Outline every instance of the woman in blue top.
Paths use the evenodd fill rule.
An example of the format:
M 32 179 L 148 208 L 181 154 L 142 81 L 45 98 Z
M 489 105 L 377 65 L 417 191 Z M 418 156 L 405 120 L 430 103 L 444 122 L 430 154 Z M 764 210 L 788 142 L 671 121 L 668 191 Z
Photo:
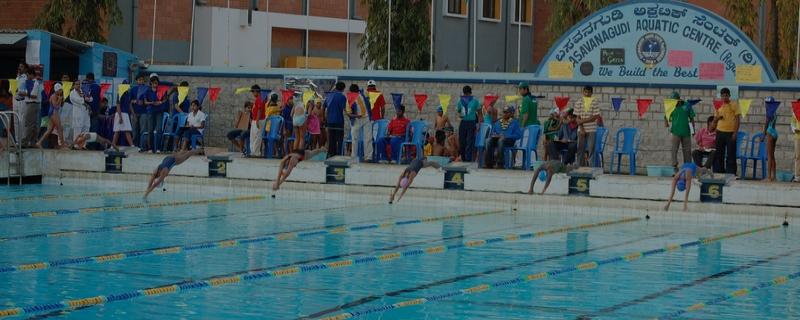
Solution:
M 674 175 L 672 183 L 671 190 L 668 202 L 664 208 L 665 211 L 668 211 L 672 201 L 676 189 L 680 192 L 685 192 L 684 199 L 684 206 L 683 210 L 687 212 L 688 201 L 688 197 L 691 187 L 692 179 L 699 174 L 704 174 L 708 170 L 705 168 L 698 168 L 697 165 L 691 162 L 688 162 L 683 164 L 678 172 Z
M 764 130 L 764 135 L 766 138 L 767 168 L 767 180 L 771 182 L 776 181 L 776 172 L 775 149 L 778 137 L 778 133 L 775 127 L 777 120 L 777 112 L 772 113 L 771 116 L 768 111 L 767 114 Z M 765 99 L 765 104 L 769 104 L 780 103 L 775 101 L 774 97 L 770 96 Z

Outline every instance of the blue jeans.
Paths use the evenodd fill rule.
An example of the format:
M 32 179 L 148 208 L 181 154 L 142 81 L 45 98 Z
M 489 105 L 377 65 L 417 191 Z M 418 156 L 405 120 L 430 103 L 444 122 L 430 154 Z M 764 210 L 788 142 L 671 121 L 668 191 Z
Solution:
M 377 142 L 378 154 L 381 160 L 397 161 L 399 158 L 400 149 L 404 139 L 403 137 L 387 137 L 382 139 Z M 387 154 L 386 149 L 387 144 L 389 144 L 391 151 L 391 158 L 389 158 L 389 154 Z
M 159 148 L 158 144 L 161 140 L 163 132 L 163 113 L 159 112 L 155 113 L 149 114 L 151 123 L 153 126 L 150 133 L 151 137 L 148 138 L 152 141 L 152 145 L 151 143 L 153 154 Z

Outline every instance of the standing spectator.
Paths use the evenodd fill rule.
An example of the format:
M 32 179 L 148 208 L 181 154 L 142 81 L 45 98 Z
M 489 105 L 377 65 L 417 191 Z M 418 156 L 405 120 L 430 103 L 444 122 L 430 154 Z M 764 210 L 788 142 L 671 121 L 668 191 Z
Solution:
M 148 133 L 148 139 L 141 144 L 146 147 L 142 150 L 140 148 L 140 152 L 144 152 L 150 150 L 154 153 L 158 153 L 156 142 L 156 137 L 161 133 L 163 125 L 163 111 L 162 106 L 165 101 L 164 97 L 159 98 L 157 93 L 160 82 L 157 76 L 151 76 L 150 81 L 150 88 L 145 95 L 145 103 L 147 110 L 146 122 L 142 125 L 143 131 Z
M 699 147 L 691 153 L 695 164 L 700 167 L 704 167 L 710 169 L 712 166 L 714 159 L 716 140 L 716 131 L 714 119 L 714 116 L 709 116 L 706 122 L 707 126 L 699 130 L 695 135 L 695 141 Z M 705 163 L 703 163 L 703 157 L 707 157 Z
M 0 82 L 0 111 L 13 111 L 14 103 L 13 95 L 10 91 L 10 84 L 8 80 L 2 79 Z M 10 122 L 8 126 L 0 120 L 0 153 L 5 149 L 6 139 L 11 136 L 12 128 Z
M 492 124 L 497 121 L 498 117 L 497 110 L 495 107 L 497 100 L 498 99 L 494 99 L 490 104 L 484 104 L 482 108 L 482 112 L 483 116 L 482 118 L 484 123 Z
M 178 103 L 179 99 L 178 87 L 189 87 L 189 83 L 186 81 L 181 81 L 179 86 L 172 89 L 171 96 L 172 106 L 170 114 L 174 115 L 177 113 L 184 113 L 189 112 L 191 108 L 190 103 L 190 99 L 188 99 L 188 95 L 180 104 Z
M 55 132 L 58 137 L 58 148 L 66 147 L 63 137 L 64 135 L 59 115 L 62 107 L 64 98 L 63 89 L 61 84 L 55 84 L 50 99 L 48 114 L 49 120 L 48 129 L 45 131 L 36 144 L 36 147 L 42 148 L 42 143 L 48 138 L 51 133 Z
M 716 134 L 716 143 L 715 164 L 714 168 L 715 172 L 720 173 L 736 174 L 737 170 L 737 160 L 736 156 L 737 150 L 737 136 L 739 129 L 741 114 L 738 104 L 734 101 L 730 100 L 730 91 L 727 87 L 720 90 L 720 96 L 723 102 L 722 106 L 715 112 Z
M 273 93 L 270 96 L 268 101 L 265 106 L 264 113 L 264 118 L 263 122 L 264 134 L 260 136 L 266 135 L 268 136 L 272 129 L 270 118 L 274 116 L 281 116 L 281 106 L 279 106 L 279 99 L 278 94 Z M 277 155 L 280 147 L 280 143 L 276 143 L 273 147 L 272 152 Z M 281 127 L 273 129 L 279 132 L 284 129 Z
M 38 127 L 37 143 L 36 147 L 38 147 L 38 141 L 41 140 L 42 135 L 49 129 L 50 125 L 50 117 L 49 115 L 51 110 L 50 103 L 50 98 L 53 94 L 52 90 L 49 96 L 44 89 L 44 84 L 42 76 L 42 72 L 41 68 L 35 68 L 35 79 L 40 85 L 41 91 L 38 92 L 40 99 L 41 103 L 39 108 L 38 117 Z
M 378 153 L 381 160 L 395 161 L 399 160 L 400 147 L 404 140 L 405 136 L 410 120 L 404 116 L 405 109 L 405 105 L 400 105 L 397 109 L 396 115 L 389 123 L 387 129 L 387 136 L 383 139 L 377 142 Z M 391 153 L 391 158 L 386 151 L 387 143 L 390 147 Z
M 538 103 L 535 97 L 530 93 L 529 86 L 527 82 L 521 82 L 518 86 L 518 92 L 522 99 L 520 111 L 520 117 L 523 129 L 524 128 L 530 125 L 539 125 L 540 123 L 538 116 Z
M 26 83 L 28 79 L 28 73 L 29 67 L 26 63 L 22 62 L 18 66 L 16 79 L 17 85 L 16 92 L 11 92 L 14 96 L 13 106 L 12 110 L 16 111 L 20 116 L 21 123 L 15 129 L 15 134 L 16 138 L 20 143 L 24 143 L 24 137 L 26 133 L 26 123 L 24 115 L 27 110 L 25 98 L 27 94 L 26 91 Z
M 793 114 L 791 122 L 791 129 L 793 133 L 794 139 L 794 182 L 800 182 L 800 122 Z M 800 99 L 796 100 L 800 102 Z
M 26 80 L 21 83 L 18 82 L 18 86 L 22 88 L 18 90 L 18 95 L 24 99 L 23 108 L 17 111 L 20 114 L 22 122 L 22 129 L 21 142 L 23 146 L 33 146 L 38 139 L 37 133 L 39 128 L 38 123 L 38 118 L 41 101 L 41 97 L 42 87 L 41 82 L 35 79 L 35 72 L 32 68 L 28 68 L 26 72 Z M 33 81 L 32 87 L 28 88 L 27 81 Z
M 237 113 L 234 124 L 234 129 L 228 132 L 226 136 L 239 152 L 246 156 L 247 154 L 246 149 L 244 144 L 246 139 L 249 135 L 249 131 L 251 112 L 253 103 L 247 100 L 244 105 L 244 110 Z
M 120 133 L 123 133 L 129 146 L 133 146 L 132 127 L 129 113 L 133 112 L 131 104 L 131 91 L 129 88 L 119 99 L 117 106 L 114 110 L 113 130 L 112 145 L 117 146 Z M 129 80 L 124 80 L 122 84 L 129 84 Z
M 88 104 L 92 99 L 90 95 L 85 95 L 79 82 L 73 85 L 69 98 L 69 99 L 72 104 L 72 117 L 71 121 L 73 134 L 72 135 L 73 139 L 76 141 L 81 134 L 90 132 L 90 125 L 89 108 Z
M 559 131 L 549 145 L 549 155 L 551 160 L 559 160 L 564 164 L 574 164 L 577 147 L 578 127 L 577 118 L 572 110 L 567 112 L 567 113 Z M 562 160 L 561 155 L 562 151 L 567 151 L 566 155 Z
M 385 114 L 385 100 L 382 93 L 377 99 L 374 106 L 371 106 L 370 111 L 371 120 L 375 121 L 383 119 Z M 380 92 L 376 87 L 376 82 L 373 80 L 369 80 L 367 83 L 367 94 L 371 92 L 375 92 L 380 93 Z
M 561 129 L 562 121 L 559 110 L 558 108 L 553 108 L 550 113 L 549 118 L 545 121 L 543 130 L 544 134 L 545 143 L 544 145 L 546 146 L 545 151 L 546 152 L 545 157 L 546 160 L 553 159 L 558 159 L 554 155 L 550 154 L 550 149 L 549 144 L 556 140 Z
M 295 134 L 295 138 L 294 143 L 290 151 L 296 151 L 298 152 L 305 149 L 305 143 L 306 123 L 307 119 L 306 110 L 302 103 L 302 99 L 296 99 L 298 100 L 292 110 L 292 118 L 293 130 Z M 313 100 L 309 100 L 309 105 L 313 105 Z
M 359 94 L 351 106 L 347 107 L 346 111 L 351 121 L 351 157 L 357 158 L 358 156 L 357 149 L 358 151 L 359 140 L 363 141 L 364 160 L 369 163 L 372 152 L 372 141 L 371 124 L 368 117 L 367 105 L 362 95 Z M 359 93 L 359 89 L 356 84 L 352 84 L 349 89 L 351 93 Z
M 319 101 L 311 100 L 308 105 L 307 129 L 311 138 L 311 143 L 309 149 L 316 149 L 323 145 L 321 141 L 321 127 L 322 109 Z
M 695 114 L 693 109 L 685 101 L 681 100 L 679 93 L 675 91 L 671 93 L 671 99 L 678 100 L 674 110 L 668 118 L 665 117 L 665 127 L 670 128 L 671 138 L 671 153 L 672 167 L 678 172 L 678 159 L 677 157 L 679 145 L 682 149 L 683 157 L 683 163 L 687 163 L 692 162 L 691 152 L 691 131 L 694 126 L 694 122 Z
M 261 88 L 257 84 L 251 86 L 251 93 L 254 99 L 250 113 L 250 154 L 261 154 L 262 144 L 262 133 L 261 135 L 262 128 L 265 128 L 265 121 L 266 117 L 265 110 L 265 104 L 261 98 Z
M 187 117 L 186 125 L 187 129 L 184 131 L 183 138 L 183 144 L 181 149 L 183 152 L 187 151 L 190 142 L 193 135 L 202 135 L 204 130 L 207 116 L 201 110 L 200 104 L 198 100 L 193 100 L 191 103 L 191 110 Z
M 578 166 L 587 166 L 592 163 L 595 151 L 595 140 L 597 122 L 601 115 L 597 100 L 593 98 L 590 106 L 584 106 L 584 99 L 580 99 L 575 103 L 574 114 L 578 117 L 577 122 L 580 126 L 578 136 L 578 143 L 577 147 L 578 153 Z M 593 87 L 589 86 L 583 87 L 583 97 L 587 98 L 591 98 L 593 94 Z
M 143 74 L 140 74 L 136 79 L 136 86 L 131 87 L 129 91 L 131 91 L 131 100 L 132 112 L 131 116 L 132 132 L 135 146 L 143 147 L 143 143 L 140 140 L 141 133 L 145 130 L 142 130 L 142 124 L 146 122 L 145 118 L 146 116 L 146 108 L 143 97 L 147 89 L 145 85 L 145 78 Z M 141 90 L 144 92 L 139 92 Z
M 99 128 L 100 124 L 100 120 L 99 116 L 101 113 L 100 107 L 101 103 L 100 91 L 100 87 L 95 81 L 95 75 L 89 71 L 86 75 L 83 85 L 89 88 L 84 94 L 92 96 L 89 102 L 90 130 L 92 132 L 100 132 Z
M 477 121 L 478 118 L 482 118 L 482 112 L 478 101 L 474 98 L 465 106 L 462 101 L 464 99 L 459 99 L 458 106 L 458 112 L 461 118 L 458 130 L 459 132 L 459 138 L 460 154 L 462 161 L 469 162 L 473 162 L 473 156 L 475 153 L 475 145 Z M 472 90 L 470 86 L 464 86 L 462 90 L 463 96 L 472 97 Z
M 280 110 L 280 114 L 283 119 L 283 124 L 281 140 L 280 146 L 285 146 L 288 138 L 292 136 L 293 129 L 292 112 L 294 105 L 295 97 L 293 95 L 288 97 L 287 101 L 282 105 Z M 291 146 L 287 146 L 285 152 L 288 155 L 291 151 Z
M 776 172 L 775 149 L 778 137 L 779 136 L 776 128 L 777 116 L 777 112 L 771 116 L 767 115 L 763 133 L 764 137 L 762 139 L 766 138 L 767 167 L 767 175 L 766 179 L 770 182 L 776 181 Z M 765 99 L 765 103 L 775 103 L 775 98 L 771 96 Z
M 63 94 L 64 98 L 63 103 L 60 114 L 60 119 L 64 134 L 64 140 L 67 145 L 71 145 L 73 140 L 72 133 L 73 133 L 72 126 L 72 121 L 73 107 L 69 97 L 72 90 L 68 91 L 64 91 Z M 71 82 L 71 77 L 67 74 L 62 74 L 61 81 L 58 83 L 62 84 L 62 89 L 66 82 Z
M 494 168 L 492 167 L 502 168 L 504 164 L 504 149 L 507 147 L 513 147 L 517 140 L 522 137 L 522 132 L 520 128 L 519 123 L 514 117 L 514 106 L 507 106 L 504 110 L 503 117 L 494 124 L 492 129 L 492 133 L 490 137 L 487 141 L 484 161 L 486 168 Z
M 327 148 L 329 157 L 340 155 L 342 150 L 341 145 L 343 143 L 344 131 L 344 114 L 347 103 L 347 99 L 344 94 L 345 84 L 342 82 L 337 82 L 335 86 L 335 91 L 327 95 L 325 99 L 324 108 L 326 112 L 326 118 L 328 146 Z

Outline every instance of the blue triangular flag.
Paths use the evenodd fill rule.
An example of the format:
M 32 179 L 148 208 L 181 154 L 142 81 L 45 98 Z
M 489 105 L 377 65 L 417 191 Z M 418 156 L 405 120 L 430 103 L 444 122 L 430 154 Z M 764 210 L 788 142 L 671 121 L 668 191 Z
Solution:
M 691 100 L 687 100 L 688 106 L 688 110 L 693 110 L 693 106 L 697 104 L 703 100 L 701 99 L 689 99 Z
M 260 97 L 263 102 L 265 102 L 268 100 L 270 93 L 271 95 L 272 90 L 268 89 L 261 89 L 260 93 Z
M 198 87 L 197 89 L 196 87 L 197 93 L 197 97 L 196 97 L 200 104 L 201 106 L 207 94 L 208 90 L 208 88 L 206 87 Z
M 402 102 L 403 94 L 401 93 L 391 93 L 392 98 L 395 109 L 396 112 L 401 104 L 402 106 Z
M 466 107 L 472 101 L 473 97 L 474 96 L 461 96 L 460 100 L 462 105 Z
M 35 80 L 26 80 L 25 84 L 26 92 L 27 90 L 28 94 L 32 94 L 33 87 L 35 82 L 33 81 Z
M 614 110 L 618 112 L 621 107 L 624 98 L 619 97 L 616 97 L 612 98 L 612 105 Z
M 774 117 L 779 106 L 781 102 L 777 101 L 767 101 L 766 103 L 765 101 L 766 107 L 766 112 L 767 118 L 771 118 L 770 119 Z

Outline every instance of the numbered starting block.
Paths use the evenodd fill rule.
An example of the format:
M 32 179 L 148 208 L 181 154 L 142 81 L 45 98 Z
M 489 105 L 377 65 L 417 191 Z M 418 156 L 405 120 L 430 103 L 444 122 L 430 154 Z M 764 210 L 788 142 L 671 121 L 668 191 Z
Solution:
M 326 180 L 325 180 L 327 184 L 345 184 L 345 180 L 347 168 L 349 168 L 351 159 L 349 157 L 341 156 L 336 156 L 329 159 L 324 162 L 326 166 Z
M 569 179 L 569 195 L 577 195 L 590 196 L 590 181 L 595 179 L 597 176 L 602 174 L 602 168 L 586 167 L 582 167 L 568 173 Z
M 457 162 L 446 164 L 443 168 L 445 172 L 444 177 L 444 189 L 449 190 L 464 190 L 464 182 L 466 174 L 468 174 L 468 167 L 471 163 Z
M 209 177 L 216 177 L 223 178 L 227 177 L 227 164 L 232 162 L 230 156 L 226 155 L 216 155 L 212 156 L 208 156 L 209 163 L 208 171 Z
M 105 173 L 122 173 L 122 159 L 128 157 L 125 153 L 121 151 L 109 150 L 105 152 Z
M 715 174 L 712 176 L 703 176 L 699 178 L 701 185 L 700 201 L 710 203 L 722 203 L 723 199 L 723 192 L 724 186 L 728 184 L 731 181 L 735 179 L 735 175 L 729 174 Z

